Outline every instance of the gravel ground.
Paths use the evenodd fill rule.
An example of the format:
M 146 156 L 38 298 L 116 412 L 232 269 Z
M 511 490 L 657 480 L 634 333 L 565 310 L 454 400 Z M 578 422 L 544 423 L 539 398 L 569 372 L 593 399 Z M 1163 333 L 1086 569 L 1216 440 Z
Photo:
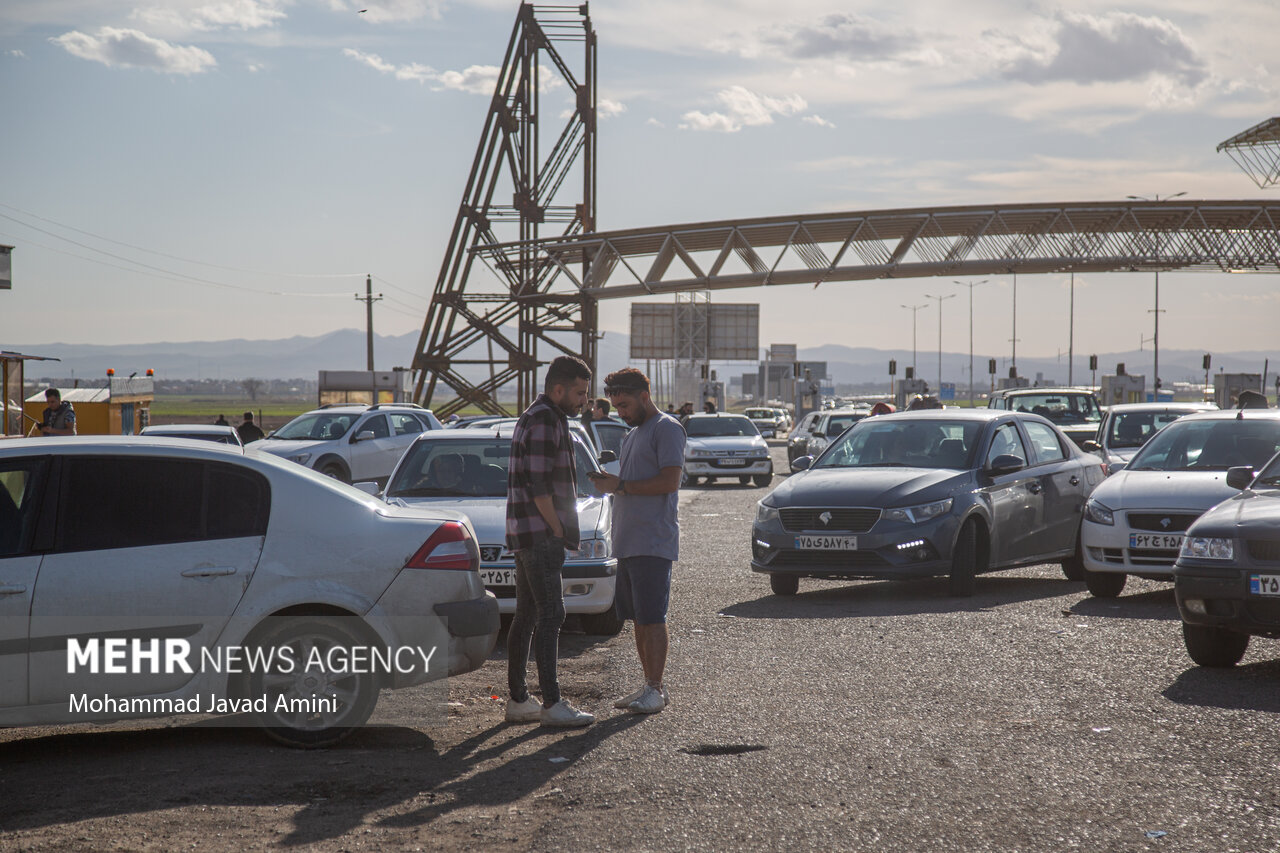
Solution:
M 1052 565 L 983 576 L 973 599 L 950 599 L 941 580 L 910 583 L 806 581 L 792 599 L 770 596 L 766 580 L 749 572 L 749 525 L 762 490 L 732 484 L 686 489 L 682 494 L 682 561 L 676 566 L 671 619 L 670 709 L 649 719 L 614 712 L 609 703 L 639 681 L 630 632 L 608 639 L 567 633 L 561 646 L 564 693 L 602 718 L 587 731 L 559 732 L 502 724 L 499 700 L 506 669 L 499 650 L 481 671 L 451 680 L 447 719 L 428 706 L 428 690 L 383 694 L 386 710 L 422 724 L 365 730 L 331 751 L 301 752 L 280 748 L 245 730 L 150 722 L 110 727 L 0 730 L 0 849 L 148 850 L 303 847 L 319 849 L 714 850 L 736 849 L 1276 851 L 1280 846 L 1280 760 L 1275 733 L 1280 703 L 1280 645 L 1256 639 L 1241 666 L 1229 671 L 1200 670 L 1185 656 L 1170 586 L 1136 579 L 1115 601 L 1095 600 Z

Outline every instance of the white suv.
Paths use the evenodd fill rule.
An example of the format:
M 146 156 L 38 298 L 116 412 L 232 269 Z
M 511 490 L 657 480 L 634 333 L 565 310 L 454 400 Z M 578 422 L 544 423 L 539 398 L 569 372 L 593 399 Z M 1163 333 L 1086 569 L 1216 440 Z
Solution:
M 300 415 L 264 439 L 248 444 L 249 449 L 260 450 L 306 466 L 343 482 L 374 481 L 384 485 L 404 452 L 424 430 L 444 428 L 431 411 L 412 404 L 329 405 Z

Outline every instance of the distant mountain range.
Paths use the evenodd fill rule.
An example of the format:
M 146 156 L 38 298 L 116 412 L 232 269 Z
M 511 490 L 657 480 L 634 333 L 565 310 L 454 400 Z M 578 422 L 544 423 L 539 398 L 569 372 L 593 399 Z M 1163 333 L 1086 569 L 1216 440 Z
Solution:
M 43 377 L 90 380 L 104 377 L 109 367 L 121 375 L 152 368 L 159 377 L 175 379 L 235 379 L 253 377 L 268 379 L 314 379 L 319 370 L 363 369 L 366 361 L 366 335 L 358 329 L 345 329 L 318 336 L 254 341 L 247 340 L 109 345 L 53 343 L 7 344 L 2 348 L 30 354 L 60 358 L 61 362 L 36 362 L 28 364 L 27 380 Z M 801 360 L 827 362 L 829 374 L 836 384 L 888 383 L 888 361 L 896 360 L 900 379 L 911 362 L 911 351 L 827 344 L 799 349 Z M 1269 377 L 1280 372 L 1279 350 L 1213 353 L 1213 371 L 1261 373 L 1269 358 Z M 1160 370 L 1165 382 L 1203 381 L 1202 351 L 1162 350 Z M 410 365 L 419 334 L 415 332 L 398 336 L 375 336 L 375 363 L 379 369 Z M 1115 372 L 1117 363 L 1124 363 L 1128 373 L 1151 376 L 1151 351 L 1099 352 L 1099 375 Z M 599 341 L 599 369 L 602 374 L 629 364 L 629 335 L 610 331 Z M 1060 358 L 1020 357 L 1020 375 L 1065 383 L 1069 375 L 1065 353 Z M 943 380 L 966 386 L 969 360 L 968 353 L 943 352 L 942 365 Z M 937 381 L 937 351 L 919 350 L 917 356 L 918 375 L 933 384 Z M 722 380 L 755 370 L 749 363 L 713 363 Z M 1075 354 L 1074 382 L 1089 382 L 1088 353 Z M 979 387 L 989 382 L 987 354 L 975 353 L 974 366 Z M 1008 351 L 997 359 L 997 377 L 1008 375 Z M 464 357 L 481 358 L 487 351 L 483 343 L 471 346 Z M 470 365 L 466 372 L 478 379 L 487 369 Z

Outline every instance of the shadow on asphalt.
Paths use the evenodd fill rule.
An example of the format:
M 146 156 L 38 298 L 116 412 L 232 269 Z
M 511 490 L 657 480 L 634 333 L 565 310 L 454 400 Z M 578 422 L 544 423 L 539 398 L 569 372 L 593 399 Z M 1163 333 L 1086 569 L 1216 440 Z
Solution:
M 1166 588 L 1133 595 L 1122 595 L 1112 599 L 1087 596 L 1069 608 L 1077 615 L 1104 618 L 1137 619 L 1159 621 L 1180 620 L 1172 585 Z
M 561 630 L 559 644 L 559 659 L 573 659 L 610 641 L 617 635 L 586 634 L 583 630 L 576 614 L 566 615 L 566 620 Z M 487 659 L 505 661 L 507 657 L 506 648 L 509 624 L 509 618 L 503 615 L 502 625 L 493 650 Z
M 947 578 L 937 578 L 907 581 L 868 581 L 806 589 L 806 581 L 802 580 L 800 593 L 794 596 L 769 595 L 725 607 L 720 612 L 733 617 L 775 619 L 854 618 L 958 612 L 979 612 L 1010 604 L 1061 596 L 1077 589 L 1078 585 L 1065 580 L 1005 576 L 995 574 L 979 576 L 975 594 L 969 598 L 949 597 Z
M 273 745 L 259 731 L 193 725 L 178 728 L 59 733 L 0 743 L 1 831 L 11 832 L 88 820 L 127 816 L 189 806 L 224 807 L 299 806 L 288 835 L 271 839 L 273 845 L 300 847 L 340 837 L 366 823 L 371 815 L 425 795 L 429 804 L 382 821 L 391 826 L 425 826 L 461 807 L 510 804 L 530 794 L 608 738 L 644 721 L 640 714 L 607 718 L 586 729 L 573 731 L 494 724 L 442 753 L 426 733 L 404 727 L 371 727 L 360 730 L 339 745 L 325 750 L 301 751 Z M 475 773 L 477 763 L 500 758 L 513 749 L 533 741 L 546 741 L 538 748 Z
M 1181 674 L 1161 695 L 1178 704 L 1238 710 L 1253 710 L 1274 713 L 1280 712 L 1280 660 L 1271 660 L 1230 668 L 1192 667 Z M 1280 645 L 1276 645 L 1274 652 L 1280 656 Z M 1253 642 L 1275 642 L 1253 638 Z

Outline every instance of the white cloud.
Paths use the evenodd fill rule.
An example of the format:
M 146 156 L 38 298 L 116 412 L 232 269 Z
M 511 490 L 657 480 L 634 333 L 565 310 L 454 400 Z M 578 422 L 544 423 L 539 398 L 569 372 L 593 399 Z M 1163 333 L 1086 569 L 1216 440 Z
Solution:
M 725 111 L 706 113 L 697 110 L 686 112 L 682 117 L 681 129 L 698 131 L 735 132 L 747 126 L 757 126 L 773 124 L 775 115 L 792 115 L 807 108 L 807 103 L 801 96 L 794 94 L 781 99 L 759 94 L 739 85 L 735 85 L 717 92 L 716 97 Z
M 1175 79 L 1187 86 L 1197 86 L 1209 76 L 1207 64 L 1189 39 L 1176 25 L 1165 19 L 1118 12 L 1097 16 L 1062 12 L 1055 16 L 1049 40 L 1038 45 L 1027 45 L 1023 54 L 1006 68 L 1004 74 L 1011 79 L 1034 83 L 1064 80 L 1080 83 L 1113 82 L 1142 79 L 1154 73 Z
M 25 54 L 22 50 L 18 49 L 15 49 L 7 51 L 7 55 L 17 58 L 25 58 Z
M 600 118 L 611 118 L 619 115 L 627 111 L 627 107 L 624 103 L 606 98 L 602 98 L 597 100 L 597 116 Z
M 159 28 L 172 32 L 183 32 L 192 31 L 205 32 L 223 29 L 239 29 L 245 31 L 274 26 L 287 16 L 282 9 L 285 0 L 219 0 L 188 10 L 172 5 L 145 7 L 133 10 L 130 17 L 154 28 Z
M 762 42 L 778 47 L 787 55 L 797 59 L 828 57 L 841 57 L 857 61 L 866 61 L 893 58 L 915 44 L 917 39 L 910 31 L 896 32 L 882 22 L 855 14 L 834 13 L 822 17 L 817 23 L 764 29 L 759 37 Z
M 645 122 L 646 125 L 659 128 L 665 128 L 665 124 L 659 120 L 653 117 L 649 117 Z
M 387 61 L 377 54 L 364 52 L 353 48 L 343 48 L 343 54 L 383 74 L 393 75 L 396 79 L 431 84 L 434 91 L 449 90 L 488 96 L 495 91 L 501 68 L 489 65 L 472 65 L 461 71 L 437 71 L 431 67 L 416 62 L 398 65 Z M 539 89 L 544 93 L 563 86 L 561 79 L 548 72 L 541 75 Z M 624 105 L 608 102 L 624 109 Z M 602 106 L 600 113 L 605 114 Z
M 149 36 L 139 30 L 108 27 L 101 27 L 95 36 L 74 30 L 49 40 L 74 55 L 87 60 L 99 62 L 109 67 L 128 67 L 149 68 L 163 73 L 186 74 L 202 73 L 216 66 L 217 62 L 209 52 L 194 46 L 179 46 Z
M 819 127 L 830 128 L 835 128 L 834 124 L 818 115 L 814 114 L 812 115 L 802 116 L 802 121 Z
M 446 71 L 439 74 L 436 79 L 441 84 L 441 88 L 474 94 L 491 95 L 494 91 L 497 83 L 500 70 L 497 66 L 485 65 L 472 65 L 461 71 Z
M 396 79 L 421 82 L 434 81 L 438 76 L 433 68 L 415 63 L 398 66 L 386 61 L 376 53 L 366 53 L 350 48 L 345 48 L 343 54 L 367 66 L 380 73 L 393 75 Z

